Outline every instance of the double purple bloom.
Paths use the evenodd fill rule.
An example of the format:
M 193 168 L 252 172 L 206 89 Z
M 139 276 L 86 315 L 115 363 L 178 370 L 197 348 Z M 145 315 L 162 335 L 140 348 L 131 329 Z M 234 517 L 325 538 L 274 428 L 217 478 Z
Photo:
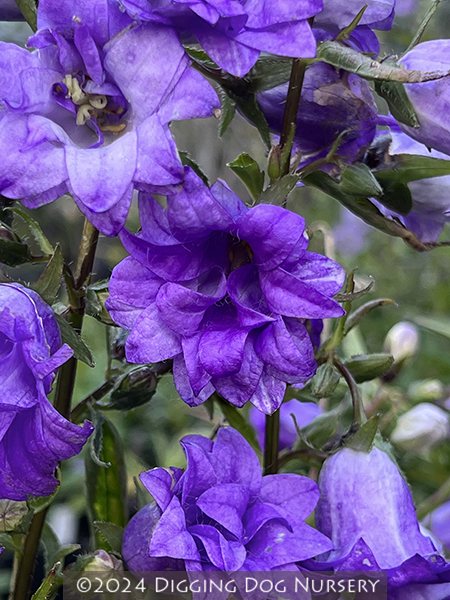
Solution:
M 258 458 L 244 438 L 232 428 L 220 428 L 215 442 L 201 436 L 190 435 L 183 438 L 181 444 L 187 458 L 187 470 L 172 468 L 167 470 L 159 468 L 140 474 L 141 481 L 152 495 L 157 505 L 147 506 L 130 521 L 124 536 L 123 554 L 129 568 L 145 570 L 184 567 L 188 571 L 266 571 L 283 568 L 298 569 L 294 563 L 314 556 L 331 548 L 328 538 L 305 524 L 304 520 L 314 509 L 319 495 L 316 482 L 295 474 L 281 474 L 262 477 Z M 147 520 L 148 539 L 142 539 L 140 528 Z
M 216 390 L 236 406 L 242 406 L 249 400 L 265 413 L 271 413 L 281 404 L 287 383 L 303 383 L 312 377 L 316 369 L 313 349 L 304 320 L 342 316 L 344 310 L 332 297 L 342 286 L 345 272 L 339 265 L 325 257 L 306 251 L 308 242 L 302 217 L 278 206 L 262 205 L 249 208 L 222 182 L 217 182 L 209 190 L 192 170 L 186 167 L 184 191 L 167 198 L 167 210 L 163 209 L 151 195 L 140 194 L 140 209 L 142 231 L 135 235 L 124 230 L 120 237 L 130 255 L 113 270 L 107 307 L 116 323 L 131 331 L 126 344 L 126 354 L 128 362 L 151 363 L 172 358 L 175 383 L 181 397 L 192 406 L 202 403 Z
M 183 181 L 183 170 L 167 123 L 174 120 L 211 115 L 218 102 L 215 92 L 201 76 L 190 68 L 190 62 L 173 29 L 159 23 L 135 25 L 113 0 L 94 0 L 88 4 L 84 2 L 41 0 L 38 12 L 39 31 L 29 39 L 29 45 L 39 49 L 31 53 L 12 44 L 0 44 L 0 151 L 2 158 L 0 169 L 0 193 L 9 198 L 22 199 L 26 206 L 34 208 L 51 201 L 70 191 L 80 209 L 101 232 L 114 236 L 125 224 L 134 188 L 149 190 L 175 188 Z
M 49 402 L 46 396 L 50 391 L 56 369 L 70 358 L 74 352 L 66 345 L 61 345 L 61 336 L 53 311 L 36 293 L 18 284 L 0 284 L 0 497 L 15 500 L 26 500 L 28 495 L 44 496 L 52 493 L 58 483 L 53 473 L 59 462 L 78 454 L 92 431 L 92 426 L 87 422 L 81 427 L 71 423 L 61 416 Z

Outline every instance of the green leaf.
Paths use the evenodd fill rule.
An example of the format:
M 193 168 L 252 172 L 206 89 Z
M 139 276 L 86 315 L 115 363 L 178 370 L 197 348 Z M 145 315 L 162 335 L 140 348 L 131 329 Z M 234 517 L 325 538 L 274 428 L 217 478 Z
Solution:
M 264 174 L 260 169 L 258 163 L 250 156 L 246 153 L 242 153 L 233 161 L 226 164 L 243 182 L 247 188 L 253 200 L 260 196 L 263 190 L 264 182 Z
M 15 0 L 16 3 L 25 19 L 34 32 L 37 28 L 37 3 L 33 0 Z
M 126 492 L 127 484 L 123 445 L 119 435 L 112 423 L 97 411 L 93 411 L 96 424 L 96 435 L 92 436 L 89 442 L 90 450 L 85 456 L 88 513 L 90 517 L 90 522 L 101 521 L 114 524 L 118 527 L 124 527 L 126 523 Z M 107 549 L 98 531 L 95 535 L 98 547 Z
M 189 44 L 184 46 L 185 50 L 191 58 L 200 64 L 212 69 L 219 69 L 218 65 L 214 62 L 200 46 L 192 44 L 193 45 Z
M 219 120 L 219 136 L 222 137 L 226 131 L 233 120 L 236 113 L 236 103 L 221 87 L 217 86 L 217 90 L 221 105 L 221 114 Z
M 93 525 L 102 537 L 108 544 L 110 546 L 110 550 L 119 554 L 121 554 L 123 534 L 124 534 L 124 527 L 119 527 L 113 523 L 101 521 L 94 521 Z
M 418 118 L 411 102 L 402 83 L 390 81 L 385 81 L 383 82 L 375 82 L 375 89 L 379 96 L 385 99 L 388 105 L 390 111 L 396 120 L 409 126 L 417 129 L 420 126 Z
M 216 397 L 216 401 L 220 408 L 229 425 L 236 429 L 247 441 L 259 456 L 261 456 L 261 449 L 258 442 L 255 431 L 251 425 L 246 420 L 238 409 L 220 397 Z
M 78 334 L 61 315 L 55 314 L 55 316 L 61 331 L 62 341 L 74 350 L 74 358 L 83 362 L 91 367 L 95 366 L 93 355 L 87 346 Z
M 248 93 L 241 96 L 237 95 L 233 95 L 233 99 L 235 100 L 237 106 L 242 113 L 258 130 L 264 143 L 269 150 L 271 146 L 269 126 L 268 125 L 265 116 L 256 100 L 256 97 L 252 94 Z
M 417 155 L 400 154 L 391 156 L 391 161 L 382 169 L 378 169 L 374 171 L 374 175 L 383 186 L 387 182 L 398 182 L 404 184 L 414 181 L 430 178 L 450 175 L 450 160 Z
M 334 296 L 334 299 L 339 302 L 351 302 L 356 300 L 364 296 L 369 293 L 372 288 L 374 284 L 374 281 L 371 281 L 366 287 L 356 292 L 349 292 L 339 293 Z
M 366 164 L 358 163 L 344 168 L 342 172 L 340 186 L 343 192 L 353 195 L 378 198 L 383 194 L 383 190 L 372 172 Z
M 11 208 L 12 212 L 17 215 L 25 222 L 33 236 L 35 240 L 44 254 L 49 256 L 53 255 L 54 250 L 53 247 L 43 232 L 39 224 L 30 216 L 26 212 L 21 209 L 17 208 Z
M 8 549 L 16 553 L 20 553 L 22 552 L 22 548 L 16 544 L 12 536 L 8 534 L 4 533 L 0 533 L 0 547 L 3 547 Z
M 8 266 L 14 267 L 31 261 L 31 255 L 28 247 L 26 244 L 19 242 L 0 239 L 0 262 Z
M 51 305 L 55 302 L 60 285 L 63 272 L 63 256 L 59 244 L 57 244 L 55 248 L 54 253 L 39 279 L 33 286 L 33 289 L 42 297 L 44 301 Z
M 418 316 L 411 319 L 421 327 L 429 330 L 435 333 L 437 333 L 447 338 L 450 338 L 450 318 L 444 317 L 434 317 Z
M 355 311 L 349 315 L 346 322 L 344 331 L 345 335 L 354 327 L 359 324 L 362 319 L 370 312 L 374 309 L 383 306 L 391 305 L 398 306 L 394 300 L 386 298 L 371 300 L 360 307 Z
M 122 377 L 118 385 L 111 394 L 110 399 L 105 403 L 97 403 L 104 409 L 111 409 L 125 411 L 136 408 L 150 401 L 155 394 L 158 381 L 156 375 L 152 369 L 148 367 L 139 367 Z
M 181 161 L 184 166 L 188 166 L 200 177 L 207 187 L 209 187 L 209 182 L 207 176 L 203 172 L 199 165 L 190 157 L 188 151 L 179 151 Z
M 347 448 L 366 453 L 370 453 L 373 447 L 376 435 L 377 435 L 380 416 L 376 415 L 363 424 L 359 430 L 350 438 L 346 441 L 345 446 Z
M 407 185 L 399 182 L 389 182 L 383 186 L 383 195 L 377 199 L 379 202 L 389 209 L 401 215 L 405 216 L 411 211 L 413 206 L 411 193 Z
M 392 355 L 385 353 L 376 353 L 378 354 L 361 355 L 353 357 L 345 361 L 345 365 L 350 372 L 357 383 L 360 383 L 374 379 L 384 374 L 392 365 L 394 361 L 394 357 Z
M 253 92 L 261 92 L 271 89 L 289 81 L 292 68 L 292 59 L 270 56 L 261 56 L 246 77 L 250 79 Z
M 257 201 L 258 204 L 268 204 L 283 205 L 286 199 L 296 186 L 300 180 L 299 175 L 288 174 L 275 182 L 263 191 Z
M 425 72 L 417 70 L 408 70 L 394 64 L 390 64 L 386 61 L 381 63 L 374 59 L 339 43 L 335 41 L 326 41 L 319 44 L 317 48 L 317 58 L 324 62 L 353 73 L 366 79 L 386 81 L 394 81 L 402 83 L 417 83 L 436 80 L 446 76 L 449 72 Z

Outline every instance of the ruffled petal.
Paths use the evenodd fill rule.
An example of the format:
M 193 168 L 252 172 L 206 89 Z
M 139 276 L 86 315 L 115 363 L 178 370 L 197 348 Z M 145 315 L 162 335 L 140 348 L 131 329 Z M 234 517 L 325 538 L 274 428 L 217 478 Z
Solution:
M 301 56 L 307 58 L 316 56 L 316 41 L 308 22 L 305 20 L 275 24 L 258 30 L 247 29 L 237 35 L 235 40 L 252 48 L 263 51 L 282 56 Z
M 207 490 L 201 495 L 197 501 L 197 505 L 205 514 L 213 519 L 222 526 L 239 539 L 242 539 L 243 531 L 242 518 L 247 506 L 249 499 L 249 490 L 241 484 L 229 483 L 215 486 Z
M 207 525 L 195 525 L 188 528 L 191 535 L 200 540 L 204 547 L 209 559 L 218 569 L 229 572 L 235 571 L 241 567 L 246 557 L 246 550 L 244 546 L 236 542 L 226 540 L 225 538 L 215 527 Z
M 169 505 L 162 515 L 153 533 L 150 543 L 150 548 L 149 552 L 151 557 L 168 557 L 180 559 L 200 560 L 200 556 L 193 538 L 186 528 L 186 519 L 178 499 L 175 495 L 171 500 Z

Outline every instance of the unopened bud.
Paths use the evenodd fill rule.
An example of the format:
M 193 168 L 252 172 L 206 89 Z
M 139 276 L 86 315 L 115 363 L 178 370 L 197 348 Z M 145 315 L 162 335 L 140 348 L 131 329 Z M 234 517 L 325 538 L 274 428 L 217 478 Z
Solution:
M 94 552 L 92 560 L 83 568 L 83 572 L 107 573 L 123 571 L 123 565 L 122 561 L 116 558 L 104 550 L 101 549 Z
M 279 178 L 281 174 L 281 147 L 278 145 L 274 145 L 271 149 L 269 153 L 268 160 L 267 172 L 269 176 L 271 182 L 273 182 Z
M 0 501 L 0 533 L 3 533 L 15 530 L 24 517 L 28 512 L 27 502 L 23 501 L 21 502 L 2 499 Z
M 444 395 L 444 387 L 441 381 L 434 379 L 428 379 L 415 382 L 411 384 L 408 390 L 408 397 L 415 402 L 437 401 Z
M 381 353 L 365 355 L 355 356 L 345 362 L 345 364 L 357 383 L 361 383 L 379 377 L 389 369 L 393 363 L 394 359 L 391 354 Z
M 422 403 L 417 405 L 399 417 L 395 428 L 391 435 L 391 441 L 405 450 L 416 451 L 428 450 L 446 438 L 449 433 L 449 424 L 448 413 L 432 403 Z
M 415 355 L 418 349 L 419 343 L 419 333 L 417 327 L 411 323 L 402 321 L 393 326 L 389 331 L 386 337 L 384 347 L 385 351 L 393 356 L 396 364 L 400 365 Z
M 312 381 L 312 393 L 318 398 L 326 398 L 331 396 L 339 383 L 340 377 L 334 366 L 328 363 L 327 363 L 318 367 L 317 372 Z

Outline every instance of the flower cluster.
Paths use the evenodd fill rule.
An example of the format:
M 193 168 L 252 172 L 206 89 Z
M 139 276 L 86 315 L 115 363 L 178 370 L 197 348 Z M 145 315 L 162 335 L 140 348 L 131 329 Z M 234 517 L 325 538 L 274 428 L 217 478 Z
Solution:
M 295 563 L 328 551 L 332 547 L 329 539 L 303 522 L 314 508 L 319 496 L 317 484 L 311 479 L 294 474 L 281 474 L 262 477 L 258 458 L 243 437 L 232 428 L 221 428 L 214 442 L 201 436 L 189 435 L 180 440 L 187 459 L 187 470 L 158 468 L 141 474 L 140 479 L 153 497 L 156 504 L 150 504 L 135 515 L 125 530 L 123 545 L 123 555 L 129 569 L 150 570 L 179 567 L 181 563 L 187 571 L 261 571 L 296 568 Z
M 140 210 L 142 231 L 134 235 L 124 229 L 120 238 L 131 256 L 120 263 L 113 271 L 107 307 L 115 323 L 132 331 L 125 346 L 128 362 L 149 363 L 173 358 L 174 380 L 181 397 L 193 407 L 203 402 L 216 390 L 236 406 L 241 406 L 249 400 L 265 413 L 271 413 L 281 405 L 287 383 L 300 384 L 311 378 L 316 368 L 312 344 L 304 320 L 341 316 L 344 310 L 332 297 L 342 286 L 345 271 L 327 257 L 306 251 L 308 243 L 303 218 L 279 206 L 261 205 L 249 208 L 222 182 L 217 182 L 209 190 L 195 173 L 186 166 L 184 191 L 167 198 L 167 210 L 163 209 L 151 195 L 140 193 Z
M 0 454 L 0 497 L 15 500 L 26 500 L 28 495 L 42 496 L 52 494 L 58 482 L 53 473 L 59 462 L 78 454 L 92 431 L 92 426 L 86 422 L 82 427 L 72 424 L 59 414 L 46 397 L 50 390 L 56 369 L 70 358 L 74 352 L 66 345 L 61 345 L 61 335 L 53 312 L 36 293 L 18 284 L 0 284 Z

